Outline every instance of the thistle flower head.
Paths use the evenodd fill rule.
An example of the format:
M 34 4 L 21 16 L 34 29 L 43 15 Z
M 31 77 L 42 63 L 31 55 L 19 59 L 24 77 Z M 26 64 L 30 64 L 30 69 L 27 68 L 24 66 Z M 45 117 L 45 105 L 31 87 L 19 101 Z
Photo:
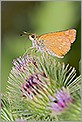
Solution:
M 8 78 L 8 85 L 7 87 L 8 91 L 8 95 L 12 108 L 11 106 L 11 110 L 13 114 L 13 118 L 16 118 L 16 120 L 22 118 L 26 120 L 32 119 L 39 120 L 58 120 L 56 119 L 62 120 L 62 116 L 63 112 L 66 113 L 66 111 L 70 111 L 69 106 L 73 103 L 73 99 L 75 99 L 75 101 L 79 100 L 75 97 L 80 88 L 80 82 L 81 78 L 80 76 L 76 77 L 76 72 L 75 68 L 69 66 L 71 65 L 67 64 L 69 65 L 66 65 L 63 63 L 58 62 L 53 58 L 52 57 L 45 54 L 44 56 L 38 56 L 34 55 L 31 53 L 30 55 L 26 54 L 27 55 L 18 58 L 13 61 L 13 65 L 12 69 Z M 74 107 L 72 115 L 70 116 L 74 115 L 75 109 Z M 51 115 L 51 113 L 54 113 L 54 116 Z

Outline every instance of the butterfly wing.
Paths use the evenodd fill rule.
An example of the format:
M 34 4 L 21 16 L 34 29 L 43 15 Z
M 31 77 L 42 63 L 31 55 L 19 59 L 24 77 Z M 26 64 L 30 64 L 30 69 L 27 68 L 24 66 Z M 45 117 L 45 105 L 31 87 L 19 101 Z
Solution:
M 76 34 L 76 30 L 74 29 L 69 30 L 60 32 L 53 32 L 48 34 L 44 34 L 39 37 L 39 40 L 43 40 L 44 42 L 44 44 L 46 48 L 49 52 L 54 54 L 55 55 L 59 57 L 62 57 L 64 55 L 70 50 L 71 44 L 72 43 L 75 41 Z

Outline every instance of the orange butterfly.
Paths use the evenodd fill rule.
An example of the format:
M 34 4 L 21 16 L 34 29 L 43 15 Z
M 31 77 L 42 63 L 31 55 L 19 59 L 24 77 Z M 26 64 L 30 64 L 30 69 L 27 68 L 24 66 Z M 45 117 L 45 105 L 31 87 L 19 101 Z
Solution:
M 75 40 L 76 36 L 76 30 L 74 29 L 70 29 L 68 30 L 57 32 L 52 32 L 47 34 L 43 34 L 39 36 L 35 34 L 30 34 L 26 32 L 24 32 L 24 34 L 28 34 L 29 38 L 32 42 L 34 48 L 36 48 L 42 52 L 47 52 L 52 55 L 55 56 L 60 57 L 58 58 L 63 58 L 64 55 L 69 51 L 71 47 L 71 42 L 72 44 Z

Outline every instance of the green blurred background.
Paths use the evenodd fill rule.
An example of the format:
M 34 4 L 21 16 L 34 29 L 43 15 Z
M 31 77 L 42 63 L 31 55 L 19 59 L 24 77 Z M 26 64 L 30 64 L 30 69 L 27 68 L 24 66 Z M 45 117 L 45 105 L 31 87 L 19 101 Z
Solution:
M 2 1 L 1 4 L 1 47 L 1 53 L 2 59 L 1 57 L 2 65 L 2 75 L 1 73 L 2 79 L 2 88 L 1 86 L 2 92 L 6 92 L 7 79 L 12 66 L 12 60 L 16 58 L 21 55 L 23 55 L 26 49 L 32 45 L 31 41 L 30 40 L 29 41 L 27 36 L 24 36 L 20 37 L 21 32 L 26 31 L 31 33 L 35 33 L 40 34 L 51 32 L 60 31 L 72 28 L 75 28 L 77 31 L 77 35 L 76 40 L 72 46 L 71 50 L 69 52 L 65 57 L 64 59 L 60 59 L 56 58 L 58 60 L 62 62 L 63 60 L 66 64 L 68 63 L 73 66 L 77 69 L 77 73 L 79 74 L 79 63 L 81 56 L 81 2 L 73 1 L 68 1 L 64 2 L 56 1 L 33 1 L 18 1 L 20 2 L 14 1 Z

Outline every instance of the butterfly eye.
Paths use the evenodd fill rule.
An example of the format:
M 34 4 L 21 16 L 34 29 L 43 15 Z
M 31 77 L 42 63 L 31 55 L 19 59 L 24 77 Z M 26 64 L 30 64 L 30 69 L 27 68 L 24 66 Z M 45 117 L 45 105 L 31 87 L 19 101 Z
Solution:
M 31 35 L 32 38 L 36 38 L 35 37 L 34 33 L 33 35 Z

